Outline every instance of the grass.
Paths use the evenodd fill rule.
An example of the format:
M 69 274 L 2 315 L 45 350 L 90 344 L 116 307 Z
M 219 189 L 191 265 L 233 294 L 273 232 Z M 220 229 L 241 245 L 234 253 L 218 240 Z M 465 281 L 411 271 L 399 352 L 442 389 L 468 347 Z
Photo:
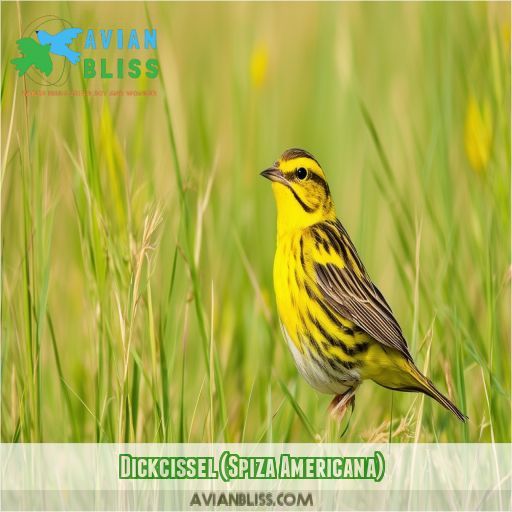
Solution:
M 75 67 L 64 89 L 155 89 L 156 97 L 23 97 L 22 90 L 35 88 L 28 79 L 18 78 L 11 63 L 20 32 L 37 17 L 48 14 L 48 5 L 2 2 L 2 126 L 2 264 L 1 439 L 5 442 L 140 442 L 306 442 L 310 441 L 455 442 L 510 442 L 510 40 L 510 5 L 470 3 L 316 4 L 130 4 L 129 10 L 107 4 L 93 16 L 89 3 L 54 4 L 54 13 L 81 27 L 157 27 L 160 79 L 83 80 Z M 326 412 L 331 397 L 317 394 L 298 375 L 279 329 L 272 289 L 272 263 L 275 240 L 275 210 L 270 188 L 257 174 L 290 146 L 304 147 L 314 153 L 326 169 L 339 216 L 351 235 L 369 271 L 394 309 L 420 368 L 467 413 L 471 421 L 464 426 L 428 398 L 392 392 L 369 382 L 361 386 L 350 423 L 334 424 Z M 128 50 L 100 56 L 133 58 Z

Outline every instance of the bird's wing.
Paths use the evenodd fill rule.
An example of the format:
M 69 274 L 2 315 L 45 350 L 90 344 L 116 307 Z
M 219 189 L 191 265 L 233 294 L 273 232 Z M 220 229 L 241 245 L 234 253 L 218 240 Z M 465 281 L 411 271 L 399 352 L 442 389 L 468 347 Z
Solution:
M 58 39 L 60 43 L 66 45 L 70 44 L 72 40 L 78 36 L 82 31 L 82 29 L 78 28 L 68 28 L 70 29 L 65 29 L 60 32 L 53 37 L 58 38 Z
M 407 344 L 400 327 L 394 316 L 390 307 L 377 287 L 373 284 L 360 260 L 356 250 L 341 223 L 331 223 L 329 239 L 336 238 L 333 248 L 340 251 L 344 267 L 331 262 L 314 264 L 317 284 L 324 298 L 334 311 L 353 322 L 378 342 L 386 346 L 394 348 L 401 352 L 406 358 L 412 361 L 412 357 L 408 349 Z
M 23 56 L 31 56 L 38 53 L 41 45 L 32 38 L 24 38 L 17 40 L 18 49 Z
M 38 59 L 34 61 L 33 65 L 47 76 L 50 75 L 53 69 L 53 64 L 48 52 L 46 54 L 40 53 Z M 49 51 L 49 45 L 45 45 L 48 46 Z

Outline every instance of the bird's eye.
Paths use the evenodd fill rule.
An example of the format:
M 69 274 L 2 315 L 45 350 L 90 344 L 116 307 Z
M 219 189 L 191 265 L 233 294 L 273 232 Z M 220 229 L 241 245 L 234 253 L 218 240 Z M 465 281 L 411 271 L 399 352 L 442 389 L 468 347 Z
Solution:
M 296 175 L 299 180 L 304 180 L 308 176 L 308 172 L 306 168 L 302 167 L 296 169 Z

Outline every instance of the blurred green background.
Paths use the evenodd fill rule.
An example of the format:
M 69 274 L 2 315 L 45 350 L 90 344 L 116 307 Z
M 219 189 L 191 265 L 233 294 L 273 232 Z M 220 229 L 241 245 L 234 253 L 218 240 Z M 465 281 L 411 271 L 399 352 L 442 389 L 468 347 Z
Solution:
M 1 441 L 112 441 L 179 442 L 196 441 L 510 442 L 510 5 L 506 3 L 63 3 L 2 2 L 2 262 Z M 471 417 L 465 427 L 432 400 L 414 394 L 394 393 L 369 382 L 360 387 L 353 415 L 339 426 L 328 417 L 327 406 L 332 397 L 316 393 L 298 375 L 279 329 L 273 294 L 272 267 L 275 243 L 275 207 L 269 184 L 258 175 L 288 147 L 302 147 L 314 153 L 326 171 L 338 211 L 372 277 L 387 298 L 403 328 L 419 367 Z M 18 76 L 9 60 L 18 55 L 16 41 L 33 19 L 52 13 L 83 29 L 148 28 L 152 23 L 158 32 L 158 50 L 140 54 L 160 59 L 160 79 L 82 80 L 78 66 L 71 69 L 69 82 L 58 90 L 156 90 L 155 97 L 24 97 L 23 90 L 48 90 Z M 138 57 L 128 50 L 96 50 L 94 58 Z M 71 47 L 83 49 L 84 33 Z

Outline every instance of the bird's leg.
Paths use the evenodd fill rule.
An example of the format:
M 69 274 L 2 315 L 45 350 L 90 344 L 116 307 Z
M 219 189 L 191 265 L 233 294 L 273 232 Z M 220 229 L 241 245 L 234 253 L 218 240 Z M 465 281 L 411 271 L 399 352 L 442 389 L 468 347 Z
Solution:
M 335 396 L 329 405 L 328 409 L 332 417 L 341 422 L 348 407 L 350 404 L 354 409 L 355 399 L 355 393 L 357 389 L 357 386 L 354 386 L 342 394 Z

